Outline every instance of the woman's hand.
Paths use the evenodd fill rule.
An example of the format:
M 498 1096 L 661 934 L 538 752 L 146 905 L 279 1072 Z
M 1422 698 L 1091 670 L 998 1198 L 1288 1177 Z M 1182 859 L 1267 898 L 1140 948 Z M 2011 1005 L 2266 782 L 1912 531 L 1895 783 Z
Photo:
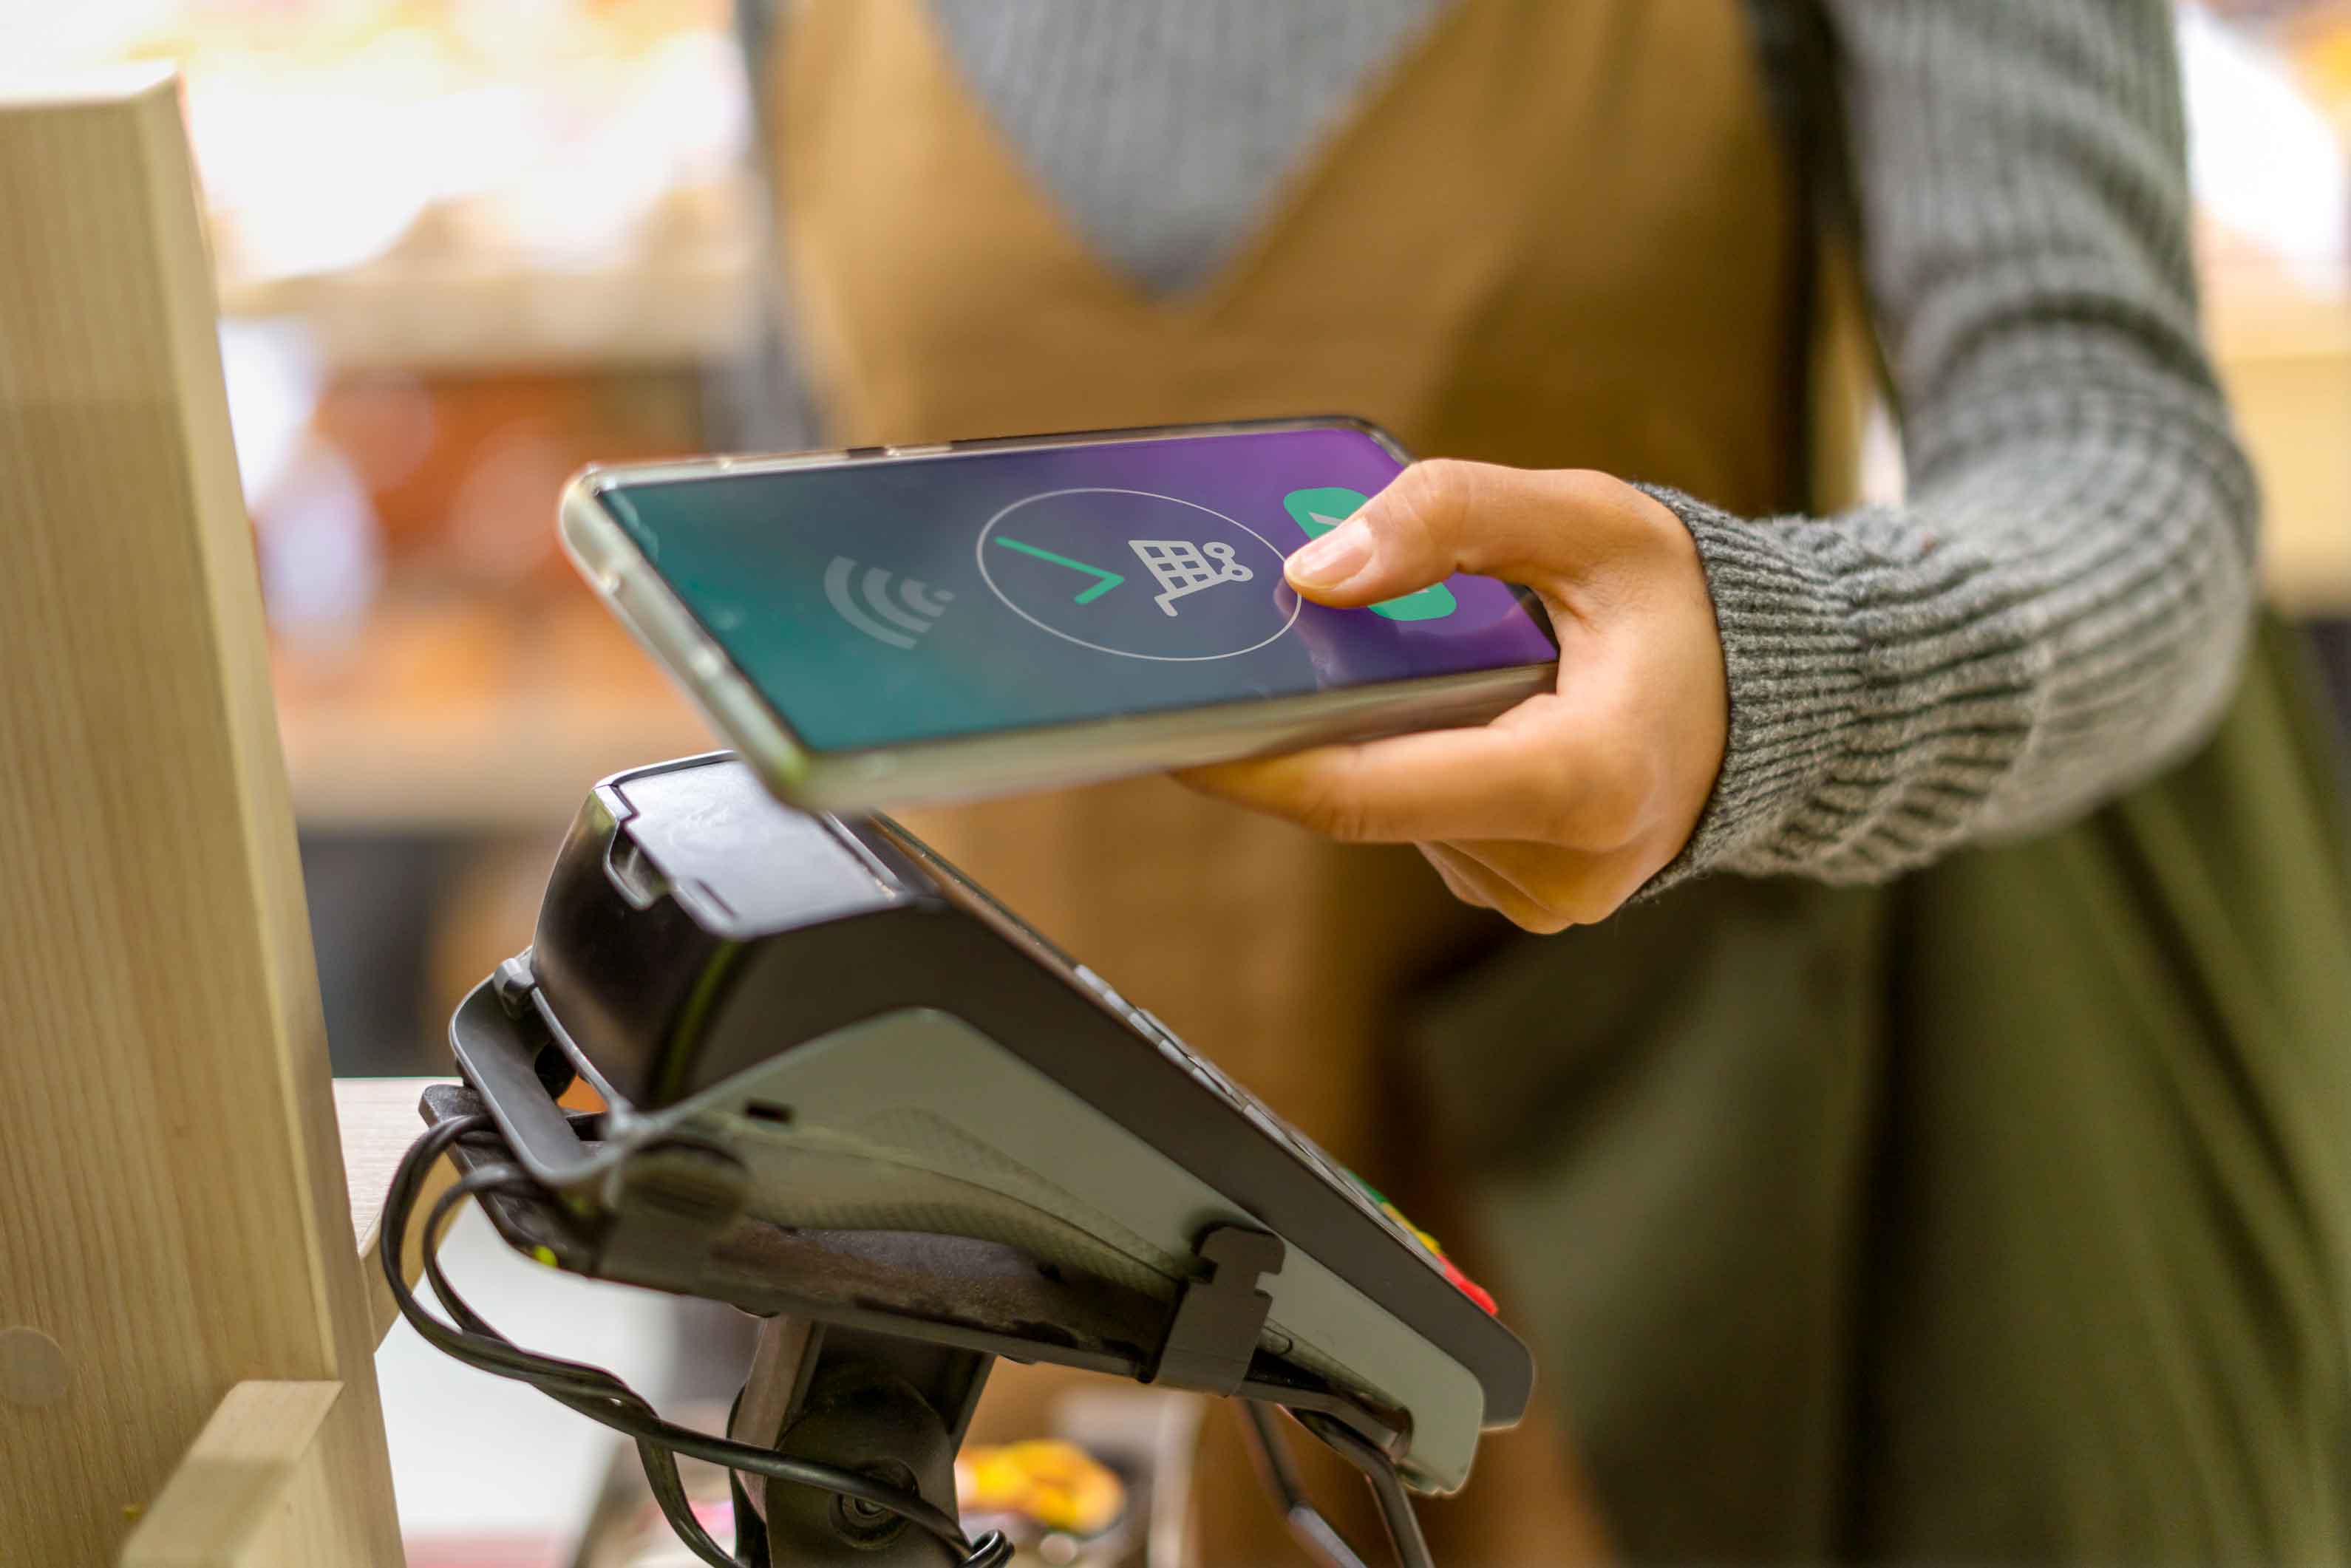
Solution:
M 1675 857 L 1692 836 L 1725 755 L 1729 706 L 1723 655 L 1699 557 L 1686 528 L 1663 503 L 1607 475 L 1437 461 L 1414 465 L 1348 521 L 1290 556 L 1286 575 L 1300 593 L 1322 604 L 1352 608 L 1402 595 L 1463 570 L 1527 584 L 1545 600 L 1562 646 L 1557 691 L 1531 698 L 1483 727 L 1430 732 L 1196 769 L 1182 776 L 1193 787 L 1344 841 L 1416 842 L 1458 896 L 1541 933 L 1604 919 Z

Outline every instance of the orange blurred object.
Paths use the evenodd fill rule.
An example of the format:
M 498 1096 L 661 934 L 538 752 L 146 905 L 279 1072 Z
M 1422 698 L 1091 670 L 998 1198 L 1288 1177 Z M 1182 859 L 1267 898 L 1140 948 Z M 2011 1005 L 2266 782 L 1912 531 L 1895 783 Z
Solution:
M 1039 1439 L 998 1446 L 967 1448 L 956 1461 L 959 1509 L 967 1513 L 1018 1513 L 1048 1529 L 1082 1536 L 1098 1534 L 1116 1523 L 1125 1508 L 1125 1488 L 1116 1474 L 1076 1446 L 1062 1440 Z

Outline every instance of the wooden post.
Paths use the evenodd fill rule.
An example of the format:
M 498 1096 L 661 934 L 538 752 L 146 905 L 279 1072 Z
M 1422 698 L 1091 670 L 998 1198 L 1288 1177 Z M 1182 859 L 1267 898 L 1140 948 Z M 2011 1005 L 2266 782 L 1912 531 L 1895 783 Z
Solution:
M 276 1502 L 298 1516 L 269 1525 L 318 1564 L 401 1562 L 371 1353 L 374 1343 L 349 1212 L 287 791 L 269 687 L 255 560 L 228 431 L 208 261 L 172 77 L 151 71 L 78 92 L 0 99 L 0 1563 L 65 1567 L 112 1561 L 197 1436 L 221 1412 L 192 1466 L 262 1451 L 292 1467 Z

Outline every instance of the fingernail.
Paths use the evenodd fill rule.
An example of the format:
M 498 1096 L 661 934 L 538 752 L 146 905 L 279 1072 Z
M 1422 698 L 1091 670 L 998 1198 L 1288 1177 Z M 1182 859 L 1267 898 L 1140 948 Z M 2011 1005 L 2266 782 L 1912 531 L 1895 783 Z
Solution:
M 1312 540 L 1289 558 L 1285 571 L 1290 580 L 1301 587 L 1328 589 L 1337 587 L 1353 577 L 1370 561 L 1374 542 L 1367 526 L 1351 519 L 1333 530 Z

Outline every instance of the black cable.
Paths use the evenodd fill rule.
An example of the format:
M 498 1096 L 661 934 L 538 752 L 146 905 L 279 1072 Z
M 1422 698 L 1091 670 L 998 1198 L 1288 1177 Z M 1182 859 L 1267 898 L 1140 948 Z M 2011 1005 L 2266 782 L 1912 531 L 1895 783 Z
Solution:
M 1306 1410 L 1289 1411 L 1292 1418 L 1359 1469 L 1369 1482 L 1402 1568 L 1434 1568 L 1430 1553 L 1403 1480 L 1390 1457 L 1343 1423 L 1320 1412 Z
M 528 1190 L 529 1184 L 512 1166 L 487 1166 L 470 1174 L 443 1195 L 426 1219 L 423 1253 L 425 1270 L 438 1296 L 463 1330 L 484 1340 L 509 1347 L 517 1356 L 528 1358 L 532 1354 L 516 1349 L 456 1292 L 439 1266 L 438 1249 L 446 1224 L 463 1200 L 484 1192 Z M 639 1435 L 635 1443 L 650 1490 L 673 1531 L 711 1568 L 742 1568 L 737 1559 L 703 1528 L 695 1514 L 671 1450 Z M 572 1409 L 610 1425 L 620 1424 L 606 1417 L 606 1403 L 631 1416 L 653 1414 L 626 1385 L 595 1369 L 582 1368 L 589 1375 L 559 1377 L 533 1368 L 503 1373 L 528 1383 Z M 496 1372 L 484 1358 L 468 1363 Z
M 1306 1496 L 1287 1446 L 1275 1427 L 1272 1408 L 1257 1400 L 1237 1400 L 1251 1455 L 1262 1482 L 1282 1510 L 1285 1523 L 1301 1546 L 1327 1568 L 1366 1568 L 1363 1559 Z
M 489 1116 L 475 1113 L 433 1126 L 404 1155 L 387 1197 L 379 1260 L 397 1306 L 422 1337 L 465 1364 L 536 1387 L 550 1398 L 633 1439 L 656 1502 L 676 1535 L 711 1568 L 747 1568 L 695 1519 L 674 1459 L 682 1453 L 726 1468 L 859 1499 L 898 1515 L 962 1554 L 958 1568 L 999 1568 L 1012 1557 L 1012 1543 L 999 1531 L 971 1543 L 955 1519 L 921 1499 L 851 1471 L 709 1436 L 664 1420 L 644 1398 L 609 1371 L 518 1348 L 473 1309 L 448 1280 L 437 1257 L 442 1235 L 462 1202 L 492 1192 L 538 1198 L 544 1190 L 517 1166 L 502 1162 L 471 1171 L 439 1197 L 426 1218 L 423 1249 L 423 1271 L 457 1326 L 444 1323 L 428 1312 L 409 1288 L 398 1266 L 425 1172 L 460 1139 L 493 1127 Z M 1280 1501 L 1293 1534 L 1331 1568 L 1364 1568 L 1364 1561 L 1307 1499 L 1265 1406 L 1241 1402 L 1261 1475 Z M 1308 1411 L 1289 1414 L 1366 1475 L 1403 1568 L 1433 1568 L 1402 1479 L 1386 1456 L 1342 1424 Z
M 470 1176 L 457 1186 L 465 1189 L 455 1198 L 436 1206 L 429 1218 L 423 1253 L 425 1269 L 461 1327 L 454 1332 L 425 1313 L 387 1264 L 387 1275 L 404 1314 L 428 1342 L 469 1365 L 529 1383 L 570 1407 L 595 1419 L 606 1420 L 608 1406 L 627 1409 L 632 1403 L 649 1416 L 652 1410 L 625 1385 L 599 1369 L 530 1355 L 507 1343 L 457 1295 L 439 1269 L 437 1253 L 442 1229 L 462 1197 L 491 1188 L 528 1185 L 512 1166 L 501 1166 Z M 638 1449 L 650 1488 L 668 1521 L 684 1542 L 712 1568 L 742 1568 L 694 1519 L 673 1458 L 664 1451 L 640 1439 Z M 387 1204 L 383 1235 L 402 1246 L 423 1174 L 451 1143 L 487 1124 L 486 1118 L 473 1116 L 435 1129 L 412 1149 L 413 1169 L 405 1159 Z
M 741 1568 L 735 1559 L 693 1522 L 674 1466 L 674 1452 L 685 1452 L 782 1479 L 856 1495 L 890 1511 L 914 1515 L 912 1521 L 967 1554 L 971 1550 L 952 1521 L 923 1502 L 852 1473 L 788 1459 L 761 1449 L 746 1449 L 665 1422 L 627 1385 L 601 1370 L 520 1350 L 492 1328 L 457 1295 L 438 1265 L 437 1246 L 441 1228 L 464 1199 L 488 1191 L 536 1192 L 536 1186 L 514 1167 L 486 1167 L 455 1185 L 436 1205 L 427 1225 L 426 1274 L 463 1327 L 434 1337 L 440 1348 L 481 1369 L 531 1384 L 575 1410 L 633 1437 L 647 1463 L 648 1479 L 673 1525 L 714 1568 Z
M 1374 1495 L 1396 1557 L 1404 1568 L 1434 1568 L 1406 1490 L 1392 1461 L 1383 1451 L 1340 1421 L 1317 1412 L 1291 1410 L 1250 1400 L 1241 1400 L 1245 1428 L 1261 1477 L 1280 1502 L 1294 1539 L 1331 1568 L 1364 1568 L 1364 1560 L 1305 1496 L 1303 1487 L 1272 1416 L 1279 1407 L 1364 1474 Z
M 715 1438 L 664 1421 L 642 1397 L 603 1370 L 519 1350 L 486 1323 L 455 1291 L 437 1263 L 440 1228 L 467 1197 L 501 1189 L 532 1197 L 540 1189 L 516 1167 L 501 1166 L 477 1170 L 444 1195 L 427 1222 L 426 1273 L 463 1327 L 454 1332 L 428 1320 L 417 1325 L 439 1348 L 480 1369 L 531 1384 L 579 1412 L 636 1439 L 658 1501 L 686 1543 L 716 1568 L 740 1568 L 740 1564 L 692 1521 L 673 1455 L 681 1452 L 779 1479 L 855 1496 L 906 1518 L 967 1556 L 975 1552 L 953 1520 L 924 1501 L 856 1474 Z
M 1010 1555 L 1010 1543 L 998 1532 L 972 1543 L 953 1517 L 923 1499 L 855 1472 L 703 1434 L 665 1421 L 643 1397 L 606 1370 L 520 1349 L 488 1323 L 450 1286 L 437 1256 L 441 1233 L 460 1203 L 477 1195 L 500 1191 L 538 1197 L 543 1190 L 517 1166 L 486 1166 L 460 1179 L 434 1205 L 426 1220 L 423 1250 L 424 1271 L 456 1325 L 445 1323 L 423 1308 L 403 1279 L 400 1262 L 425 1172 L 459 1140 L 493 1126 L 486 1114 L 474 1113 L 437 1124 L 413 1145 L 394 1175 L 381 1228 L 380 1263 L 400 1312 L 428 1343 L 467 1365 L 528 1385 L 635 1441 L 656 1500 L 683 1542 L 712 1568 L 745 1568 L 693 1518 L 674 1459 L 681 1453 L 726 1468 L 858 1499 L 898 1515 L 955 1550 L 964 1568 L 998 1568 Z

